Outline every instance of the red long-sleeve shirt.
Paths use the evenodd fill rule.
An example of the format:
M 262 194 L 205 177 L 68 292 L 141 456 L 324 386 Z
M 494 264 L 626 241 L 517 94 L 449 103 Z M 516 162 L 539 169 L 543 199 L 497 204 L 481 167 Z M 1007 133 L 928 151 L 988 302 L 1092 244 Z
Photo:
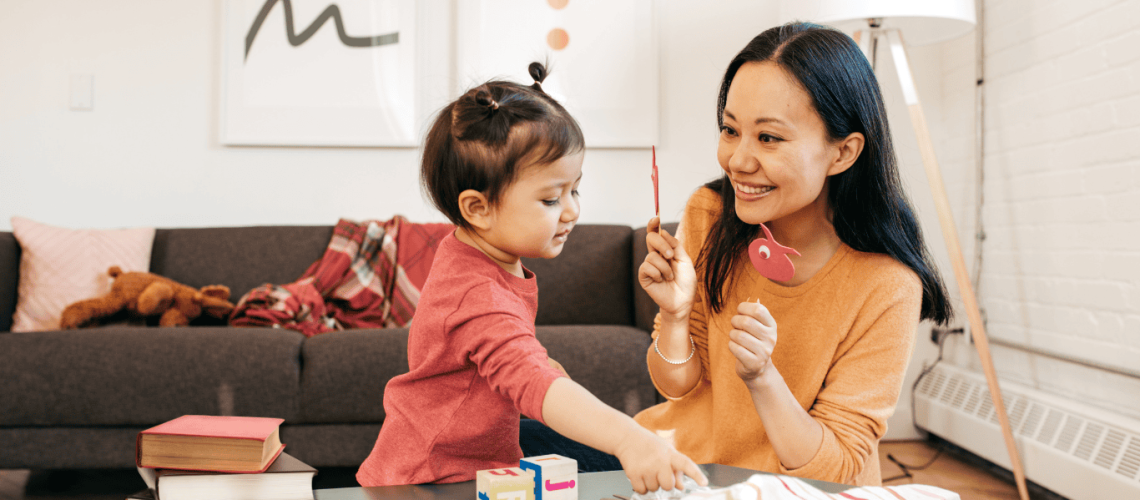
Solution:
M 460 241 L 451 233 L 440 244 L 410 329 L 408 344 L 409 372 L 391 379 L 385 388 L 384 403 L 386 418 L 372 452 L 359 469 L 356 478 L 362 486 L 457 482 L 474 479 L 477 470 L 518 466 L 522 454 L 519 443 L 519 412 L 542 421 L 542 404 L 549 386 L 562 374 L 548 364 L 546 349 L 534 338 L 538 291 L 534 273 L 524 269 L 525 278 L 518 278 L 500 267 L 478 250 Z

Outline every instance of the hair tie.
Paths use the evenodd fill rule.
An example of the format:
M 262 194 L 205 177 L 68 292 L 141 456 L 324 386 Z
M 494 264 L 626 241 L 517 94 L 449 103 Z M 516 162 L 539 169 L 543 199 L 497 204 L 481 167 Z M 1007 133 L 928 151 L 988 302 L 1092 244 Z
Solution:
M 488 89 L 484 86 L 476 90 L 474 96 L 474 100 L 477 104 L 489 108 L 492 112 L 498 110 L 499 104 L 492 96 Z

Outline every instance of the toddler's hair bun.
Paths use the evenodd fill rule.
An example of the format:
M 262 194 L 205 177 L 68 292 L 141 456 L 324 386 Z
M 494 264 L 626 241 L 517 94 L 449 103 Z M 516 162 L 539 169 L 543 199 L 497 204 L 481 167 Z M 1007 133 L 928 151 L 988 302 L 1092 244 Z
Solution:
M 546 79 L 549 74 L 549 72 L 543 64 L 538 62 L 531 62 L 528 68 L 528 71 L 535 83 L 531 87 L 541 92 L 542 90 L 541 83 Z

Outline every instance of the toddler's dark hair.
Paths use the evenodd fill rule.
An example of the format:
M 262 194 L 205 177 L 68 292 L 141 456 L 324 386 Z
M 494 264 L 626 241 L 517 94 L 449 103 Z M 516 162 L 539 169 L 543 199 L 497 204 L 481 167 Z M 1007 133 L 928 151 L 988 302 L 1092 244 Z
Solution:
M 440 111 L 428 132 L 424 147 L 421 171 L 422 186 L 434 204 L 452 223 L 467 229 L 472 228 L 460 211 L 457 196 L 468 188 L 484 194 L 492 206 L 496 205 L 504 191 L 516 178 L 522 166 L 549 164 L 565 156 L 578 153 L 585 148 L 583 135 L 577 123 L 562 106 L 542 90 L 541 84 L 549 74 L 543 63 L 534 62 L 529 65 L 529 72 L 535 83 L 529 86 L 507 81 L 493 80 L 473 88 Z

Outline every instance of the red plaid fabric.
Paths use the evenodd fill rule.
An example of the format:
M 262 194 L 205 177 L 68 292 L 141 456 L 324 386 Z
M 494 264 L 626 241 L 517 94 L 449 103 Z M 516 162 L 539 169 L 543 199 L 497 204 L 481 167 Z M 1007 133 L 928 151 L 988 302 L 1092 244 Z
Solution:
M 419 297 L 420 289 L 426 280 L 438 243 L 455 227 L 449 224 L 418 224 L 409 222 L 400 215 L 386 221 L 366 221 L 359 223 L 344 219 L 339 221 L 323 257 L 312 264 L 296 282 L 283 285 L 266 284 L 252 290 L 241 298 L 230 317 L 229 324 L 237 326 L 269 326 L 293 329 L 308 336 L 351 328 L 387 328 L 407 326 L 411 322 Z

